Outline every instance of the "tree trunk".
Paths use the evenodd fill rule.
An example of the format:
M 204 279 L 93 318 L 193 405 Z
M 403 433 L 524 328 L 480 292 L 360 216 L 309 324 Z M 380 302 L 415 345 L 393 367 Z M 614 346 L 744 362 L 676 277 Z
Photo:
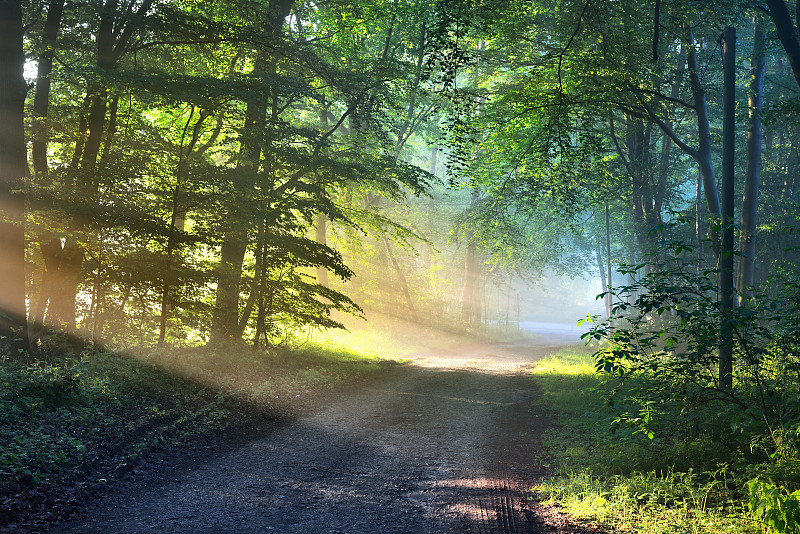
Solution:
M 640 255 L 646 254 L 648 248 L 647 237 L 646 208 L 644 204 L 645 189 L 647 181 L 646 173 L 646 158 L 649 148 L 645 136 L 645 126 L 643 120 L 626 114 L 625 121 L 627 134 L 625 144 L 627 154 L 628 170 L 631 182 L 632 214 L 635 227 L 635 233 Z
M 55 284 L 58 278 L 59 258 L 62 248 L 61 241 L 53 236 L 40 237 L 40 248 L 43 259 L 43 268 L 38 297 L 32 304 L 30 315 L 30 322 L 29 335 L 30 343 L 33 345 L 43 332 L 44 328 L 44 318 L 48 303 L 49 296 L 55 295 L 58 289 Z
M 202 126 L 206 118 L 210 116 L 209 112 L 202 109 L 192 129 L 192 133 L 188 145 L 184 147 L 185 136 L 194 114 L 193 107 L 184 127 L 184 135 L 182 139 L 175 174 L 175 187 L 173 191 L 170 221 L 168 230 L 167 245 L 165 252 L 166 258 L 166 264 L 163 276 L 158 345 L 165 344 L 166 327 L 171 300 L 171 291 L 174 284 L 173 275 L 175 270 L 174 259 L 178 246 L 178 234 L 184 232 L 186 212 L 187 211 L 183 197 L 185 182 L 188 178 L 190 158 L 202 132 Z M 205 149 L 210 145 L 206 144 Z
M 89 203 L 96 199 L 100 184 L 100 179 L 96 167 L 98 156 L 103 143 L 108 103 L 108 92 L 106 87 L 99 83 L 89 85 L 84 103 L 88 110 L 82 117 L 72 163 L 73 169 L 80 168 L 82 172 L 77 187 L 77 192 L 82 201 Z M 105 71 L 116 69 L 119 61 L 126 51 L 135 30 L 156 0 L 144 0 L 134 14 L 132 3 L 126 5 L 126 13 L 119 12 L 119 0 L 107 0 L 100 5 L 99 21 L 95 43 L 96 63 L 98 68 Z M 80 284 L 84 253 L 77 239 L 69 237 L 59 255 L 58 270 L 52 285 L 56 292 L 49 295 L 48 322 L 52 316 L 56 325 L 73 330 L 76 321 L 75 312 L 78 288 Z M 77 219 L 73 221 L 72 232 L 81 232 L 90 221 Z
M 691 90 L 694 102 L 693 109 L 697 120 L 698 138 L 698 148 L 693 148 L 678 137 L 669 123 L 661 119 L 644 99 L 640 100 L 649 117 L 659 126 L 666 135 L 687 154 L 691 156 L 698 164 L 705 192 L 706 200 L 710 214 L 718 222 L 721 217 L 721 208 L 713 165 L 710 123 L 705 93 L 701 80 L 697 59 L 694 36 L 690 31 L 687 49 L 687 68 Z M 709 229 L 714 253 L 718 258 L 719 252 L 719 236 L 715 225 L 711 225 Z
M 703 186 L 702 175 L 699 167 L 697 171 L 695 209 L 695 237 L 698 249 L 698 258 L 700 261 L 698 268 L 699 272 L 704 269 L 703 263 L 704 259 L 704 240 L 703 217 L 702 201 L 703 199 Z
M 27 90 L 23 75 L 24 62 L 21 0 L 0 0 L 0 209 L 4 213 L 0 223 L 0 335 L 8 338 L 16 348 L 28 349 L 25 276 L 25 233 L 22 225 L 24 217 L 24 196 L 18 192 L 27 171 L 27 155 L 24 132 L 24 104 Z
M 733 351 L 733 336 L 731 318 L 733 308 L 734 246 L 734 197 L 735 127 L 735 53 L 736 30 L 732 27 L 725 27 L 724 34 L 723 63 L 724 67 L 723 102 L 722 205 L 722 238 L 719 256 L 719 283 L 720 305 L 723 312 L 721 322 L 719 356 L 719 383 L 722 390 L 728 391 L 732 389 Z
M 601 290 L 604 293 L 608 291 L 608 285 L 606 275 L 605 267 L 605 263 L 602 256 L 601 249 L 599 247 L 595 249 L 596 255 L 596 259 L 600 274 Z M 605 305 L 606 317 L 610 317 L 610 310 L 608 304 L 607 306 L 608 300 L 607 299 L 608 295 L 605 295 L 604 300 Z
M 800 87 L 800 40 L 797 33 L 796 28 L 792 21 L 787 5 L 784 0 L 766 0 L 769 11 L 775 25 L 778 37 L 782 44 L 786 53 L 796 81 Z
M 263 220 L 259 224 L 256 249 L 255 254 L 255 262 L 253 276 L 251 281 L 249 294 L 240 318 L 236 335 L 238 339 L 242 337 L 252 314 L 252 312 L 257 303 L 261 302 L 263 298 L 263 289 L 262 284 L 265 270 L 263 262 L 265 258 L 265 224 Z M 255 346 L 258 347 L 258 336 L 256 336 L 256 341 Z
M 744 296 L 750 293 L 749 288 L 754 285 L 754 275 L 756 243 L 756 230 L 758 199 L 761 165 L 762 129 L 760 115 L 763 102 L 763 91 L 766 63 L 764 33 L 756 15 L 754 19 L 754 38 L 750 72 L 750 83 L 748 101 L 749 124 L 747 138 L 746 168 L 739 245 L 740 256 L 738 262 L 737 285 L 740 305 L 744 303 Z
M 462 322 L 469 327 L 473 326 L 476 321 L 476 318 L 480 319 L 480 303 L 479 282 L 480 276 L 478 270 L 477 248 L 474 242 L 474 231 L 468 230 L 465 236 L 466 251 L 465 255 L 463 289 L 462 294 Z M 479 195 L 478 189 L 472 189 L 470 208 L 474 208 L 477 204 Z
M 33 107 L 33 134 L 31 142 L 31 149 L 34 171 L 38 178 L 42 178 L 48 174 L 47 152 L 49 141 L 49 128 L 47 124 L 51 83 L 51 75 L 57 37 L 59 33 L 65 0 L 50 0 L 48 7 L 42 39 L 43 50 L 38 60 L 36 82 Z
M 234 341 L 238 332 L 240 287 L 243 261 L 248 244 L 248 231 L 251 225 L 252 213 L 248 213 L 245 207 L 246 202 L 253 190 L 263 150 L 269 148 L 262 146 L 263 133 L 267 124 L 266 118 L 267 110 L 266 99 L 272 99 L 272 110 L 271 123 L 277 121 L 277 88 L 268 86 L 264 88 L 266 98 L 260 97 L 247 101 L 238 169 L 232 202 L 228 209 L 220 252 L 220 262 L 217 268 L 217 287 L 215 304 L 212 316 L 211 343 L 215 344 Z M 293 0 L 280 0 L 274 6 L 270 5 L 270 11 L 265 27 L 265 36 L 274 40 L 280 36 L 285 18 L 289 15 Z M 266 48 L 262 47 L 257 53 L 253 70 L 256 75 L 274 73 L 275 66 Z
M 49 128 L 48 121 L 51 86 L 51 76 L 57 38 L 60 28 L 65 0 L 51 0 L 48 7 L 42 39 L 43 50 L 38 60 L 33 109 L 31 151 L 34 173 L 39 183 L 46 187 L 50 185 L 48 178 L 49 172 L 47 154 L 49 143 Z M 61 252 L 61 242 L 50 232 L 42 232 L 38 238 L 44 261 L 38 294 L 32 299 L 30 318 L 29 339 L 32 344 L 43 331 L 44 317 L 49 295 L 53 292 L 53 277 L 58 268 L 57 254 Z
M 710 214 L 718 220 L 721 216 L 721 208 L 712 159 L 712 147 L 710 131 L 710 123 L 704 89 L 701 82 L 694 44 L 694 38 L 691 37 L 687 60 L 690 79 L 690 84 L 695 103 L 695 108 L 698 127 L 698 156 L 696 160 L 699 165 L 702 177 L 706 200 Z M 717 249 L 718 237 L 712 226 L 711 231 L 713 247 Z
M 611 250 L 610 223 L 609 206 L 606 202 L 605 207 L 605 244 L 606 252 L 607 284 L 605 289 L 607 293 L 605 299 L 607 315 L 610 319 L 612 312 L 612 297 L 611 290 L 613 286 Z
M 247 104 L 243 137 L 235 181 L 233 187 L 233 196 L 228 210 L 220 252 L 220 260 L 217 270 L 217 289 L 212 321 L 211 343 L 215 344 L 237 340 L 240 312 L 239 308 L 240 286 L 243 263 L 248 243 L 248 233 L 253 215 L 244 209 L 248 197 L 254 188 L 259 167 L 262 148 L 260 140 L 266 124 L 266 104 L 259 100 L 251 100 Z M 259 51 L 256 61 L 256 72 L 262 72 L 266 61 L 265 52 Z

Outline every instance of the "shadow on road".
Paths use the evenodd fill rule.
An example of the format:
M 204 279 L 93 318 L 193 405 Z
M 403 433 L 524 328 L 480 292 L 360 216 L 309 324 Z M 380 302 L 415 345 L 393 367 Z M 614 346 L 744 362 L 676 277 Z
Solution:
M 598 532 L 569 521 L 552 508 L 542 507 L 529 489 L 544 473 L 540 436 L 547 425 L 546 418 L 530 406 L 537 393 L 531 381 L 520 370 L 549 351 L 545 344 L 512 347 L 472 343 L 454 348 L 452 354 L 427 354 L 420 365 L 395 366 L 377 379 L 342 391 L 309 415 L 255 425 L 217 447 L 153 475 L 142 486 L 110 497 L 84 519 L 55 527 L 52 532 L 75 533 L 227 532 L 334 533 L 577 533 Z

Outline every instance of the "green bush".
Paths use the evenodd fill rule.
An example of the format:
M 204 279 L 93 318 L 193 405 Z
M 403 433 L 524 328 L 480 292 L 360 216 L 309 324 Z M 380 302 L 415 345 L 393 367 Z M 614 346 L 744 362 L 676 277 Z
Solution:
M 771 484 L 754 479 L 749 482 L 748 487 L 750 497 L 749 507 L 754 516 L 765 523 L 771 532 L 779 534 L 800 534 L 800 490 L 790 493 Z
M 709 440 L 727 448 L 727 456 L 739 454 L 750 457 L 754 461 L 766 461 L 797 455 L 799 442 L 795 430 L 800 422 L 800 399 L 796 396 L 800 386 L 800 285 L 797 272 L 784 271 L 746 301 L 746 305 L 727 310 L 716 299 L 716 269 L 703 269 L 693 254 L 693 247 L 665 239 L 647 263 L 622 268 L 622 273 L 637 281 L 614 291 L 615 301 L 612 318 L 595 326 L 585 337 L 603 342 L 595 355 L 598 370 L 616 378 L 616 386 L 606 401 L 618 410 L 616 424 L 629 426 L 651 439 L 685 442 Z M 725 322 L 733 333 L 734 361 L 734 386 L 731 391 L 721 387 L 718 380 L 718 351 L 721 343 L 720 330 Z
M 622 267 L 621 272 L 633 282 L 613 290 L 614 305 L 611 319 L 599 323 L 584 337 L 600 343 L 595 355 L 597 370 L 606 375 L 605 402 L 614 414 L 612 430 L 624 429 L 649 441 L 659 464 L 676 472 L 699 468 L 712 483 L 714 466 L 722 466 L 731 477 L 736 493 L 725 498 L 743 501 L 748 494 L 750 510 L 774 532 L 799 532 L 800 510 L 800 383 L 800 272 L 788 268 L 778 269 L 773 277 L 759 289 L 742 294 L 742 305 L 728 309 L 717 300 L 717 270 L 704 268 L 691 245 L 666 238 L 683 220 L 662 228 L 660 246 L 642 264 Z M 732 389 L 719 386 L 718 354 L 725 325 L 732 334 L 734 364 Z

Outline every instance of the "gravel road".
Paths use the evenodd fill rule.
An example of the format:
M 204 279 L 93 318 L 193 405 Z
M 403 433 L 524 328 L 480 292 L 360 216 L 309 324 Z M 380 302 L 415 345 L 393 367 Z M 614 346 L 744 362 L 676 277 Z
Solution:
M 250 434 L 222 441 L 214 448 L 153 475 L 136 487 L 111 495 L 85 518 L 55 527 L 51 532 L 66 533 L 319 533 L 572 533 L 595 532 L 574 524 L 551 507 L 540 506 L 528 489 L 543 473 L 539 438 L 548 421 L 530 405 L 537 393 L 525 372 L 535 361 L 571 339 L 570 334 L 545 328 L 534 342 L 494 345 L 463 341 L 447 349 L 431 349 L 418 354 L 413 365 L 395 367 L 378 378 L 337 394 L 335 398 L 308 414 L 258 425 Z

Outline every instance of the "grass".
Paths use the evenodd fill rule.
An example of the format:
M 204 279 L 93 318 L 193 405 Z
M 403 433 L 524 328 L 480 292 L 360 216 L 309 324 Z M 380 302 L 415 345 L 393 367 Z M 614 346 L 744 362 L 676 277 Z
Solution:
M 539 363 L 532 376 L 542 391 L 541 406 L 552 413 L 557 423 L 544 437 L 544 445 L 553 460 L 554 476 L 542 482 L 535 490 L 547 500 L 559 503 L 570 514 L 615 532 L 742 534 L 762 532 L 760 525 L 753 521 L 746 510 L 740 481 L 732 479 L 727 466 L 704 466 L 701 458 L 690 458 L 683 463 L 673 461 L 687 453 L 680 443 L 652 440 L 625 427 L 615 429 L 612 425 L 613 413 L 603 402 L 605 390 L 614 385 L 604 382 L 595 372 L 591 352 L 584 346 L 567 347 Z
M 345 358 L 349 356 L 354 358 L 389 359 L 405 362 L 412 359 L 415 355 L 433 350 L 448 350 L 456 345 L 475 338 L 486 340 L 486 336 L 469 335 L 463 331 L 445 330 L 426 326 L 388 315 L 372 312 L 367 321 L 344 318 L 343 323 L 347 326 L 347 330 L 337 329 L 320 330 L 316 329 L 309 331 L 302 349 L 317 352 L 335 353 Z M 500 329 L 496 329 L 498 338 Z
M 344 361 L 363 360 L 379 360 L 384 359 L 403 360 L 408 358 L 416 349 L 405 341 L 401 341 L 397 331 L 385 324 L 375 324 L 369 323 L 365 325 L 351 325 L 349 330 L 335 329 L 322 330 L 316 329 L 309 332 L 305 343 L 299 346 L 302 350 L 317 354 L 335 355 L 339 359 Z

